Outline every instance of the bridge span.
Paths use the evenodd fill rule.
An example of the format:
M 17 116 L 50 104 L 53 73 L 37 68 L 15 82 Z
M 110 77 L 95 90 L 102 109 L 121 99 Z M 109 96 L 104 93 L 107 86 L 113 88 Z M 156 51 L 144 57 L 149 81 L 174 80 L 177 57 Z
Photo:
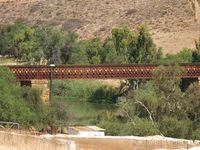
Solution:
M 52 79 L 55 80 L 69 80 L 82 79 L 80 80 L 87 79 L 145 79 L 152 78 L 152 76 L 151 71 L 157 67 L 158 66 L 163 65 L 166 67 L 170 65 L 168 64 L 101 64 L 99 65 L 55 65 L 55 67 L 53 67 L 52 75 Z M 22 81 L 39 80 L 49 80 L 50 78 L 50 74 L 51 70 L 49 65 L 17 65 L 13 66 L 8 66 L 14 74 L 16 77 L 18 81 Z M 196 78 L 200 77 L 200 63 L 180 63 L 179 65 L 185 68 L 186 72 L 188 72 L 184 75 L 180 77 L 184 78 Z
M 148 79 L 152 78 L 151 71 L 157 67 L 162 65 L 168 68 L 169 64 L 101 64 L 99 65 L 56 65 L 52 69 L 52 80 L 77 80 L 100 79 Z M 43 93 L 42 100 L 49 104 L 49 90 L 47 87 L 48 80 L 50 80 L 51 69 L 50 65 L 16 65 L 14 66 L 8 66 L 15 76 L 18 81 L 20 81 L 22 87 L 24 85 L 34 87 L 38 87 L 43 89 Z M 187 87 L 191 82 L 200 80 L 200 63 L 180 63 L 179 65 L 183 67 L 186 71 L 186 73 L 179 77 L 183 78 L 187 78 Z

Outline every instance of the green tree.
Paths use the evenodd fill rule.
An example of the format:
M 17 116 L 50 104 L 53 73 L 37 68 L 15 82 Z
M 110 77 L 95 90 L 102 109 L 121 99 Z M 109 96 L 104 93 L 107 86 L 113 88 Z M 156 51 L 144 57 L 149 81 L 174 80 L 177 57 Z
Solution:
M 141 26 L 137 28 L 138 32 L 138 34 L 132 34 L 130 37 L 128 48 L 130 52 L 130 57 L 133 57 L 135 63 L 150 63 L 154 56 L 157 50 L 155 44 L 153 42 L 153 37 L 152 39 L 150 32 L 149 34 L 149 30 L 146 25 L 147 24 L 142 24 Z
M 104 41 L 103 45 L 99 51 L 100 58 L 101 60 L 101 64 L 105 64 L 105 63 L 107 64 L 116 63 L 114 64 L 118 63 L 118 58 L 117 54 L 113 40 L 113 38 L 109 37 L 107 37 Z
M 55 113 L 55 109 L 51 108 L 47 108 L 40 96 L 41 96 L 41 92 L 37 89 L 36 89 L 29 87 L 23 86 L 25 87 L 20 87 L 20 86 L 16 84 L 14 75 L 13 74 L 8 67 L 0 67 L 0 119 L 3 121 L 11 122 L 15 121 L 17 122 L 23 127 L 25 126 L 27 121 L 28 121 L 28 126 L 35 126 L 39 130 L 43 127 L 55 123 L 56 118 Z
M 35 42 L 33 48 L 36 52 L 34 53 L 38 54 L 37 59 L 39 61 L 41 61 L 41 58 L 43 58 L 48 61 L 46 62 L 49 64 L 57 64 L 61 63 L 60 56 L 61 49 L 65 46 L 65 43 L 66 35 L 64 31 L 60 29 L 56 29 L 52 27 L 46 26 L 43 27 L 36 27 L 34 32 Z M 42 51 L 43 51 L 43 53 L 39 52 Z
M 159 127 L 165 123 L 163 119 L 166 117 L 176 118 L 174 121 L 175 124 L 177 124 L 177 128 L 180 128 L 183 122 L 178 122 L 181 120 L 188 120 L 188 114 L 193 112 L 190 112 L 189 108 L 193 109 L 197 107 L 196 104 L 199 103 L 199 90 L 196 89 L 197 84 L 192 85 L 186 92 L 182 92 L 180 86 L 182 80 L 178 77 L 185 73 L 184 69 L 177 65 L 172 66 L 168 66 L 167 68 L 163 66 L 158 67 L 152 72 L 154 79 L 144 83 L 139 86 L 139 89 L 131 91 L 128 96 L 128 101 L 121 105 L 123 110 L 130 119 L 133 124 L 137 126 L 137 122 L 135 118 L 139 117 L 142 118 L 147 118 L 151 121 L 153 126 L 159 131 Z M 176 133 L 175 137 L 185 137 L 188 133 L 189 128 L 184 130 L 184 135 Z M 166 136 L 172 134 L 166 134 L 167 131 L 163 132 L 161 130 L 160 134 L 162 133 Z M 181 127 L 184 128 L 184 126 Z M 197 116 L 199 115 L 194 115 Z
M 23 60 L 29 62 L 33 61 L 34 58 L 32 56 L 33 38 L 33 33 L 34 31 L 29 28 L 31 27 L 27 27 L 23 30 L 20 30 L 18 34 L 15 34 L 14 41 L 14 46 L 17 51 L 17 57 L 19 60 Z
M 77 40 L 79 36 L 77 33 L 71 30 L 68 30 L 66 34 L 65 42 L 65 46 L 61 49 L 61 60 L 63 64 L 87 64 L 88 62 L 88 58 L 87 58 L 85 46 L 83 42 L 82 41 L 78 42 L 77 41 Z
M 1 24 L 0 25 L 0 54 L 4 54 L 6 50 L 5 49 L 4 38 L 6 37 L 4 35 L 6 31 L 6 26 Z
M 123 28 L 119 28 L 117 27 L 113 29 L 111 30 L 113 31 L 111 31 L 115 46 L 115 47 L 118 57 L 120 63 L 126 63 L 128 62 L 127 58 L 128 60 L 127 55 L 128 54 L 127 45 L 128 41 L 127 40 L 128 36 L 130 33 L 131 32 L 129 27 L 128 26 L 129 25 L 124 26 Z
M 149 34 L 149 30 L 146 25 L 147 24 L 142 24 L 141 26 L 137 28 L 138 33 L 133 33 L 127 25 L 122 28 L 116 28 L 112 29 L 112 34 L 114 41 L 115 47 L 118 57 L 120 63 L 149 63 L 153 60 L 154 56 L 157 52 L 157 50 L 150 33 Z
M 18 34 L 21 30 L 25 30 L 26 27 L 23 22 L 19 21 L 18 21 L 14 24 L 8 24 L 5 26 L 2 25 L 2 27 L 1 31 L 2 39 L 1 38 L 2 43 L 1 48 L 2 50 L 0 50 L 1 51 L 4 53 L 2 54 L 6 54 L 15 55 L 13 56 L 17 57 L 18 52 L 16 48 L 15 47 L 15 42 L 14 38 L 16 34 Z
M 88 59 L 89 63 L 92 64 L 100 64 L 101 62 L 99 52 L 103 45 L 103 43 L 100 38 L 101 37 L 95 37 L 90 40 L 88 40 L 84 41 L 85 46 Z

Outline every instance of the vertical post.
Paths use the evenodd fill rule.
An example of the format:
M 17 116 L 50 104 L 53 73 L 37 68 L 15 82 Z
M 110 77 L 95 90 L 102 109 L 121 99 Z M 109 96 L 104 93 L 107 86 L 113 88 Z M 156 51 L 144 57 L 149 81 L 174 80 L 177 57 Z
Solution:
M 50 78 L 50 104 L 52 104 L 52 67 L 55 67 L 55 64 L 50 64 L 51 69 Z

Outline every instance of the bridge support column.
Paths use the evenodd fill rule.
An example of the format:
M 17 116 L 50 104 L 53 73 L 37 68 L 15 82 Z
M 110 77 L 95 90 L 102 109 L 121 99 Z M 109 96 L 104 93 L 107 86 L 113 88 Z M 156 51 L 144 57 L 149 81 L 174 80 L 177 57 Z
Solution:
M 41 97 L 43 101 L 47 104 L 49 104 L 49 89 L 47 88 L 48 80 L 31 80 L 31 87 L 35 87 L 40 89 L 41 91 L 42 89 L 42 96 Z
M 29 81 L 20 81 L 22 87 L 24 85 L 32 87 L 39 88 L 41 91 L 42 89 L 42 95 L 41 97 L 43 101 L 47 104 L 49 104 L 49 89 L 47 88 L 48 80 L 33 80 Z

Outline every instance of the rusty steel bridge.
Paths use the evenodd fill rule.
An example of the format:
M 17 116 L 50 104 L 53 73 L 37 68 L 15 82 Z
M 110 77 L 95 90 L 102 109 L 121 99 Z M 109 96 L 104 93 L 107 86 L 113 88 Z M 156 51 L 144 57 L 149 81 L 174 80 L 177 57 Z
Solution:
M 145 79 L 152 78 L 152 76 L 151 71 L 157 67 L 158 66 L 163 65 L 166 67 L 170 65 L 168 64 L 101 64 L 99 65 L 55 65 L 55 67 L 53 67 L 52 75 L 52 79 L 55 80 L 64 80 L 85 79 Z M 48 80 L 50 79 L 50 75 L 51 69 L 49 65 L 17 65 L 13 66 L 8 66 L 14 74 L 15 75 L 17 80 L 20 81 L 28 81 L 36 79 L 37 80 Z M 180 77 L 185 78 L 196 78 L 200 77 L 200 63 L 180 63 L 179 65 L 185 68 L 186 72 L 186 74 Z

